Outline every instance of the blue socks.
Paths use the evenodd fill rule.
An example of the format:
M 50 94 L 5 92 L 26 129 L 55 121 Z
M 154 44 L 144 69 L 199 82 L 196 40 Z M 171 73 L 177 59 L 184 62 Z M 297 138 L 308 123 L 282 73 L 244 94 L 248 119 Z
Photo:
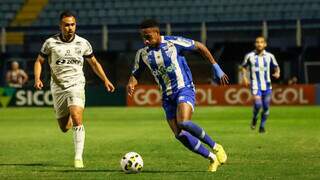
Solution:
M 264 97 L 263 98 L 262 103 L 263 111 L 261 115 L 261 122 L 260 127 L 263 128 L 264 128 L 266 121 L 269 115 L 269 108 L 271 97 L 270 93 L 269 95 L 268 95 Z
M 269 94 L 270 95 L 263 96 L 262 99 L 257 99 L 254 101 L 253 114 L 253 121 L 255 122 L 257 121 L 259 112 L 262 106 L 262 108 L 261 121 L 260 128 L 264 128 L 265 126 L 266 121 L 269 115 L 269 108 L 271 99 L 271 95 Z
M 190 150 L 206 158 L 208 158 L 210 153 L 202 144 L 199 139 L 196 138 L 186 131 L 184 131 L 182 130 L 176 137 L 182 144 Z
M 178 122 L 178 126 L 182 129 L 189 132 L 190 133 L 212 148 L 214 147 L 215 143 L 205 132 L 203 129 L 191 121 L 190 120 L 186 120 L 188 121 Z
M 260 110 L 262 106 L 262 104 L 261 99 L 255 99 L 253 109 L 253 121 L 256 122 L 257 121 L 257 117 Z

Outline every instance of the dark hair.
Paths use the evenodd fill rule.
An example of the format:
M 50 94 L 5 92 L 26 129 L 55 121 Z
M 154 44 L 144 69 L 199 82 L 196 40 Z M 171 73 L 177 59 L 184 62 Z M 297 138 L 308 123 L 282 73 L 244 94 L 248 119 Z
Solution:
M 60 14 L 60 21 L 65 17 L 74 17 L 76 20 L 76 17 L 74 13 L 68 10 L 64 11 Z
M 139 28 L 142 29 L 151 28 L 155 27 L 159 28 L 159 26 L 158 22 L 154 19 L 147 19 L 145 20 L 144 20 L 140 23 Z
M 256 37 L 256 39 L 261 38 L 265 40 L 263 41 L 267 41 L 266 37 L 262 36 L 264 35 L 260 35 Z

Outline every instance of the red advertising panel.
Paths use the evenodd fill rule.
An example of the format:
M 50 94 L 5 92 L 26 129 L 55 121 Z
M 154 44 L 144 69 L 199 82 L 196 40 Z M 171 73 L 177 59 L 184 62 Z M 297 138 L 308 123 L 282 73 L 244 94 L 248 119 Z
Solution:
M 209 85 L 196 85 L 196 104 L 201 106 L 220 105 L 251 105 L 252 97 L 250 89 L 246 87 L 238 85 L 222 86 L 218 87 Z M 277 105 L 314 105 L 316 97 L 315 96 L 315 85 L 295 85 L 289 86 L 277 85 L 279 86 L 273 85 L 272 104 Z M 128 97 L 127 102 L 128 106 L 161 106 L 161 95 L 159 91 L 157 86 L 149 86 L 138 86 L 133 97 Z

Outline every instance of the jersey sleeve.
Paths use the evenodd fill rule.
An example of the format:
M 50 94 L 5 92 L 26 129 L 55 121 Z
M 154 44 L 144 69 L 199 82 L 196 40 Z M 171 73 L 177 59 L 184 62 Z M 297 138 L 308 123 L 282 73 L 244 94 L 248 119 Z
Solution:
M 49 41 L 47 39 L 43 44 L 41 48 L 40 53 L 39 53 L 42 57 L 47 58 L 50 53 L 49 45 Z
M 91 44 L 87 41 L 85 41 L 84 52 L 83 57 L 86 58 L 91 58 L 93 55 L 93 50 Z
M 196 46 L 195 48 L 195 41 L 191 39 L 186 38 L 178 36 L 169 36 L 168 39 L 170 41 L 173 43 L 174 43 L 175 47 L 177 48 L 178 52 L 191 51 L 195 50 Z
M 249 60 L 250 56 L 248 53 L 244 58 L 244 59 L 241 64 L 241 66 L 245 68 L 246 67 L 249 65 Z
M 143 61 L 141 55 L 141 51 L 143 50 L 140 50 L 136 53 L 134 65 L 133 67 L 132 74 L 136 79 L 139 79 L 141 75 L 141 73 L 145 70 L 146 66 L 146 65 Z
M 274 55 L 271 55 L 270 57 L 271 59 L 270 64 L 271 68 L 275 68 L 279 66 L 277 61 Z

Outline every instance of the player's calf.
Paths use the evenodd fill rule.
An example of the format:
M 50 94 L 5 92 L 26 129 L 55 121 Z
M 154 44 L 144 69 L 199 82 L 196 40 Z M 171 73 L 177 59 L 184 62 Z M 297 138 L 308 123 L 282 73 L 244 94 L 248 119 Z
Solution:
M 63 133 L 65 133 L 70 129 L 72 128 L 73 124 L 70 116 L 68 114 L 68 116 L 61 118 L 58 119 L 58 122 L 60 129 Z
M 212 148 L 214 147 L 215 143 L 211 138 L 211 137 L 207 135 L 207 134 L 204 130 L 204 129 L 200 127 L 196 124 L 189 120 L 184 120 L 186 121 L 178 122 L 179 129 L 180 128 L 186 131 L 187 131 L 199 139 L 203 142 L 205 143 Z

